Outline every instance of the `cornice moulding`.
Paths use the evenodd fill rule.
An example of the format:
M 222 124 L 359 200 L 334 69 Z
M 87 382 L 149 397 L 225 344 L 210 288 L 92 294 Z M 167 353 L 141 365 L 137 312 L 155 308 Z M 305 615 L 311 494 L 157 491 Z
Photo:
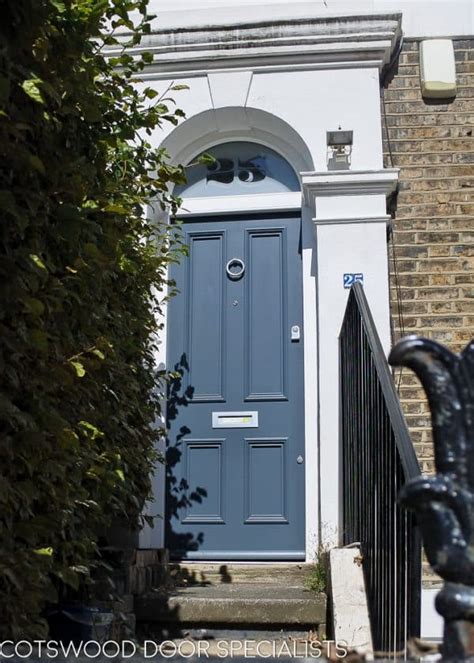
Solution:
M 154 62 L 147 66 L 146 73 L 187 72 L 247 67 L 255 70 L 273 65 L 289 67 L 313 64 L 314 68 L 332 66 L 371 66 L 381 68 L 389 61 L 401 34 L 401 13 L 388 13 L 353 16 L 302 16 L 251 21 L 246 18 L 245 22 L 224 24 L 209 22 L 201 25 L 181 24 L 164 28 L 144 37 L 139 47 L 129 49 L 128 53 L 137 55 L 145 51 L 151 51 L 155 55 Z M 116 55 L 115 48 L 108 51 L 112 55 Z
M 388 225 L 391 219 L 390 215 L 381 215 L 377 216 L 355 217 L 322 218 L 314 217 L 313 222 L 316 227 L 321 226 L 355 224 L 380 223 Z
M 302 172 L 301 175 L 305 200 L 308 205 L 313 205 L 315 198 L 325 196 L 370 195 L 378 194 L 387 196 L 395 190 L 398 182 L 399 169 L 392 168 L 390 169 L 355 171 Z

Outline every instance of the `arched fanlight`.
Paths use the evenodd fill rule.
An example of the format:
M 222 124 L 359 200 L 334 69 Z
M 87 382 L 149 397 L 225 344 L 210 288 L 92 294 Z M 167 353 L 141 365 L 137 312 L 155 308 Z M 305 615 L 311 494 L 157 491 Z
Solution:
M 272 149 L 259 144 L 248 142 L 229 142 L 211 148 L 202 153 L 211 155 L 215 161 L 204 164 L 199 162 L 199 154 L 186 169 L 187 184 L 176 187 L 175 194 L 184 198 L 192 198 L 233 195 L 244 195 L 264 193 L 278 193 L 296 191 L 300 190 L 299 180 L 291 165 L 280 155 Z

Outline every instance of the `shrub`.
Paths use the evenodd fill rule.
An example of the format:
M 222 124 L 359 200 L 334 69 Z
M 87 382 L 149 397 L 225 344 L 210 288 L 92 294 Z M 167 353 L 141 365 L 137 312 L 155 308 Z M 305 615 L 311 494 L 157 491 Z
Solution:
M 150 486 L 150 472 L 157 459 L 155 444 L 163 375 L 156 372 L 153 360 L 157 330 L 156 317 L 165 298 L 167 265 L 183 251 L 180 242 L 164 224 L 152 223 L 143 210 L 176 205 L 168 194 L 169 182 L 183 182 L 182 169 L 170 166 L 165 152 L 150 145 L 150 136 L 164 121 L 176 124 L 181 114 L 167 97 L 132 80 L 152 58 L 147 52 L 134 61 L 124 46 L 135 45 L 151 26 L 146 14 L 147 0 L 3 0 L 0 27 L 0 147 L 2 167 L 0 186 L 0 363 L 2 378 L 0 390 L 1 423 L 0 460 L 0 637 L 39 637 L 47 631 L 41 612 L 46 601 L 55 601 L 62 587 L 80 588 L 100 562 L 97 539 L 114 518 L 121 517 L 136 525 Z M 118 49 L 117 57 L 108 58 L 104 52 L 110 45 Z M 109 31 L 129 31 L 120 42 Z

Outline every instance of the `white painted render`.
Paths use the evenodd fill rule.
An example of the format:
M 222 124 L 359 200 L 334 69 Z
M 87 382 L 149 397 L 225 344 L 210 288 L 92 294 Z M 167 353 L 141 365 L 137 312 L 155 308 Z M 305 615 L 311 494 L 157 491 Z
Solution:
M 373 660 L 373 645 L 370 624 L 368 600 L 365 589 L 364 577 L 361 562 L 361 552 L 359 547 L 354 548 L 334 549 L 329 552 L 329 574 L 331 589 L 330 593 L 333 618 L 334 638 L 335 642 L 344 642 L 350 650 L 355 650 L 367 660 Z
M 294 31 L 291 19 L 279 32 L 270 58 L 278 58 L 278 66 L 262 67 L 258 49 L 250 56 L 235 58 L 233 53 L 223 62 L 206 53 L 205 34 L 180 34 L 182 46 L 162 67 L 159 62 L 146 70 L 146 84 L 163 91 L 174 82 L 188 84 L 189 90 L 173 93 L 179 106 L 185 111 L 187 119 L 176 128 L 168 126 L 152 135 L 153 143 L 166 146 L 174 162 L 187 163 L 203 150 L 220 143 L 241 140 L 264 144 L 283 154 L 301 177 L 302 194 L 278 194 L 272 204 L 268 195 L 184 200 L 183 215 L 224 213 L 238 210 L 302 209 L 303 229 L 303 283 L 305 354 L 304 382 L 305 386 L 306 550 L 308 559 L 314 558 L 320 540 L 337 541 L 339 518 L 338 455 L 338 337 L 348 294 L 343 287 L 344 272 L 364 272 L 366 291 L 385 349 L 389 347 L 389 311 L 386 233 L 386 196 L 396 184 L 397 171 L 382 169 L 382 156 L 379 75 L 383 63 L 389 61 L 399 35 L 399 15 L 353 19 L 347 22 L 342 36 L 323 20 L 310 19 L 305 30 L 315 49 L 315 63 L 301 61 L 299 51 L 286 51 L 285 40 Z M 354 131 L 351 171 L 327 173 L 326 131 L 340 128 Z M 164 542 L 164 521 L 158 520 L 154 529 L 143 531 L 141 546 L 162 547 Z M 171 66 L 175 75 L 182 67 L 190 39 L 202 55 L 196 71 L 188 65 L 181 76 L 168 76 Z M 155 479 L 156 501 L 149 512 L 164 513 L 163 469 Z M 161 52 L 167 42 L 151 35 L 148 46 Z M 157 362 L 166 363 L 166 341 L 164 336 Z M 334 52 L 339 59 L 327 68 L 328 56 L 332 62 Z M 265 33 L 258 32 L 257 38 L 265 45 Z M 354 37 L 366 33 L 367 41 Z
M 321 16 L 328 16 L 340 14 L 352 15 L 370 12 L 379 13 L 394 12 L 403 12 L 403 21 L 402 25 L 405 37 L 409 38 L 462 36 L 474 34 L 474 3 L 470 0 L 312 0 L 304 2 L 300 0 L 287 0 L 283 3 L 275 0 L 192 0 L 150 0 L 150 11 L 157 15 L 157 22 L 162 25 L 175 24 L 177 20 L 184 20 L 190 23 L 197 23 L 203 20 L 214 21 L 224 21 L 235 20 L 242 23 L 252 20 L 257 20 L 272 17 L 305 15 L 309 11 Z
M 440 586 L 436 588 L 423 588 L 421 598 L 421 627 L 420 632 L 421 638 L 430 641 L 441 641 L 442 639 L 444 622 L 443 619 L 437 611 L 435 607 L 435 600 L 436 596 L 440 590 Z

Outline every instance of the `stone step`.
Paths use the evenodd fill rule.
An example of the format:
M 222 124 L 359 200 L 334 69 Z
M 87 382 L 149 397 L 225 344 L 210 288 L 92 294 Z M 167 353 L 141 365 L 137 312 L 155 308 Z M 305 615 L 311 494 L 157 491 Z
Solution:
M 285 582 L 265 584 L 261 581 L 254 583 L 246 583 L 241 582 L 178 587 L 167 592 L 158 590 L 143 596 L 135 598 L 135 613 L 138 621 L 151 623 L 156 622 L 191 625 L 195 628 L 199 625 L 252 625 L 256 627 L 284 625 L 286 627 L 292 625 L 316 627 L 326 623 L 326 595 L 317 593 L 302 587 L 288 587 Z
M 313 564 L 293 563 L 270 563 L 266 564 L 256 563 L 183 563 L 169 564 L 169 574 L 175 585 L 180 586 L 189 586 L 226 585 L 242 583 L 247 583 L 269 585 L 276 585 L 283 587 L 305 588 L 314 566 Z

